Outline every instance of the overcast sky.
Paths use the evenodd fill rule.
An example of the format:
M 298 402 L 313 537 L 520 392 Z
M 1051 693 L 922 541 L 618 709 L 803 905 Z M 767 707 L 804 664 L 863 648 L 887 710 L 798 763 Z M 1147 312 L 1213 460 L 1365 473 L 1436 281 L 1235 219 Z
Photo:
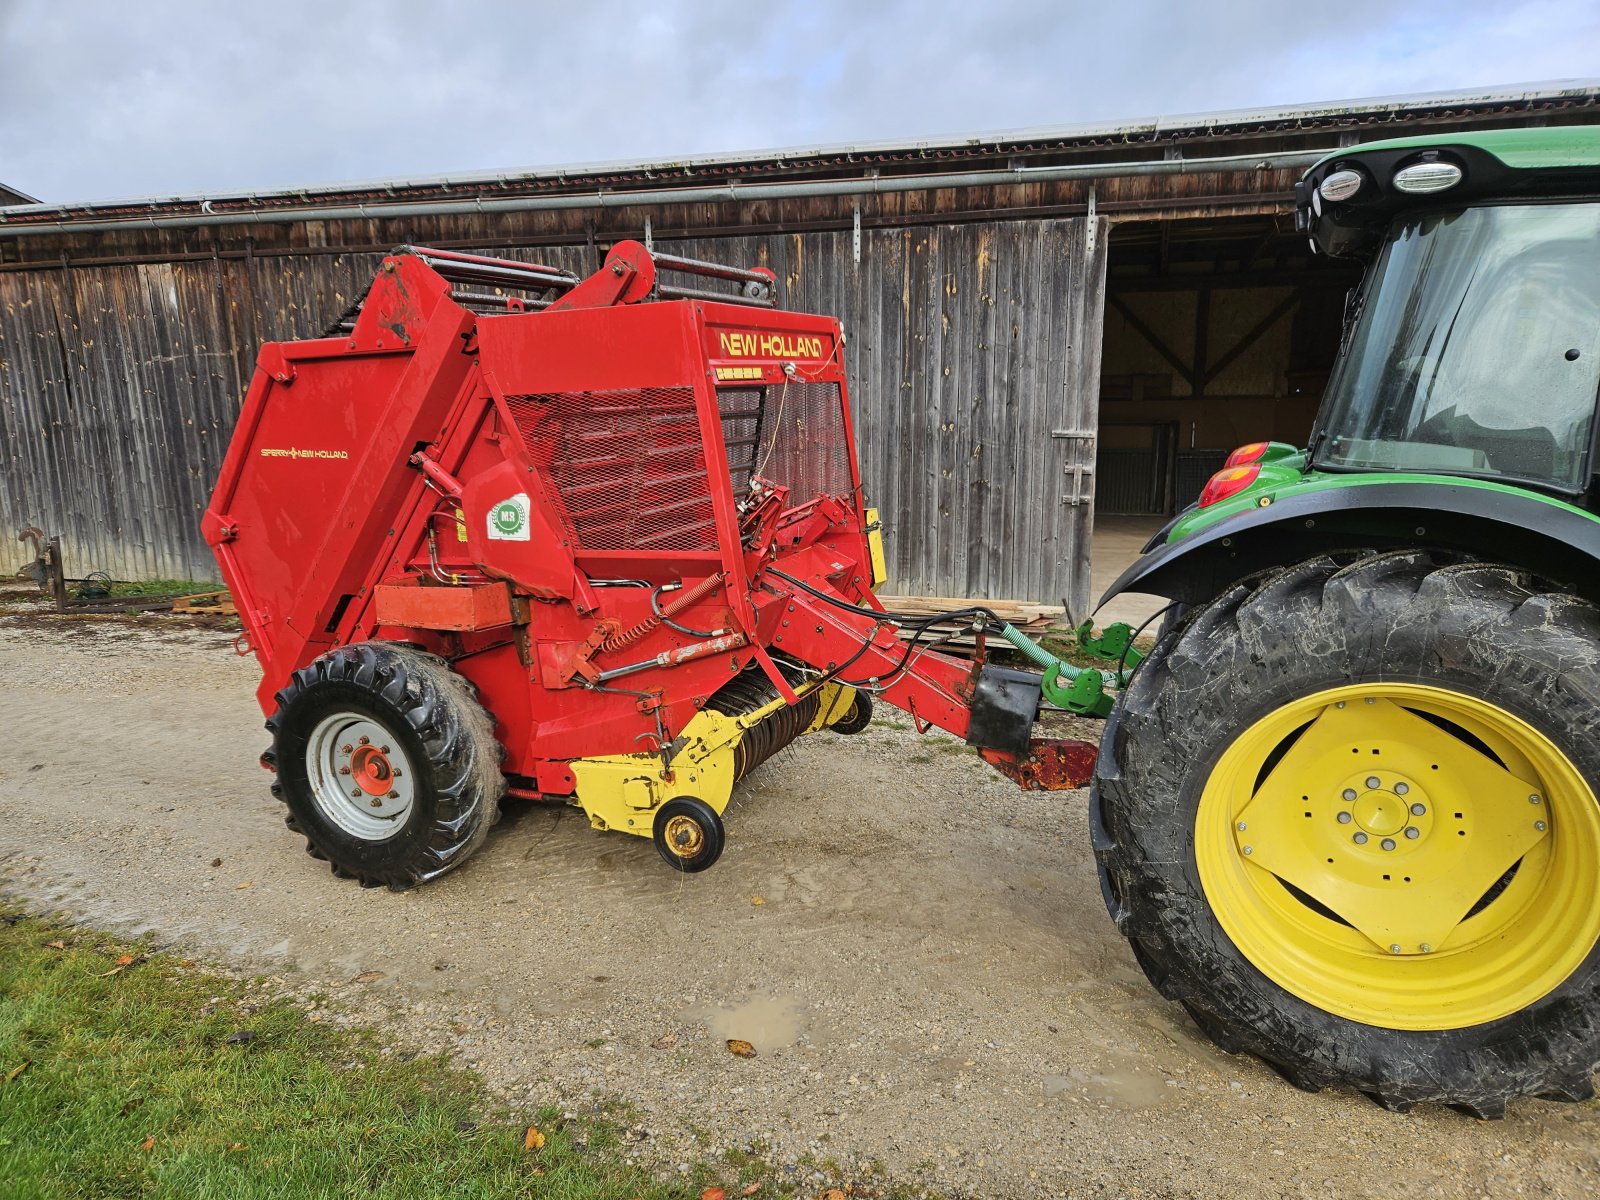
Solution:
M 801 3 L 582 0 L 559 3 L 428 0 L 269 0 L 265 3 L 179 3 L 166 0 L 0 0 L 0 181 L 49 201 L 290 186 L 305 183 L 937 135 L 1465 88 L 1600 75 L 1600 5 L 1593 0 L 1340 0 L 1318 3 L 1253 0 L 1046 2 L 1042 0 L 811 0 Z

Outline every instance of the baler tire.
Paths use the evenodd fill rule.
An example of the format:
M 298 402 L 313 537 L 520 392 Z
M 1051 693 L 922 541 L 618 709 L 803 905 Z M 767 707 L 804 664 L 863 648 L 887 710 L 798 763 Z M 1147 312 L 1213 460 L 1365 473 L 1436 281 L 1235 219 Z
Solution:
M 720 857 L 725 846 L 725 828 L 720 816 L 709 804 L 695 797 L 678 797 L 668 801 L 658 809 L 653 822 L 653 841 L 661 858 L 675 870 L 686 873 L 698 873 L 712 866 Z M 698 841 L 699 849 L 690 856 L 673 849 L 669 841 L 671 827 L 676 823 L 682 823 Z
M 1090 808 L 1093 842 L 1107 906 L 1149 980 L 1225 1050 L 1254 1054 L 1302 1090 L 1348 1085 L 1394 1111 L 1433 1101 L 1482 1118 L 1500 1117 L 1514 1097 L 1588 1100 L 1600 1054 L 1600 905 L 1590 872 L 1600 850 L 1600 606 L 1543 587 L 1514 567 L 1434 559 L 1421 550 L 1337 560 L 1324 556 L 1236 585 L 1171 628 L 1146 658 L 1106 724 Z M 1381 724 L 1419 717 L 1459 746 L 1462 766 L 1497 760 L 1508 778 L 1542 780 L 1531 816 L 1548 815 L 1549 839 L 1524 852 L 1462 918 L 1499 922 L 1391 958 L 1316 897 L 1288 884 L 1263 861 L 1276 808 L 1256 809 L 1247 834 L 1232 807 L 1217 825 L 1216 788 L 1250 803 L 1303 738 L 1307 755 L 1294 760 L 1294 807 L 1359 830 L 1366 814 L 1347 822 L 1335 788 L 1309 767 L 1327 729 L 1312 730 L 1347 692 L 1350 721 L 1364 690 L 1381 706 L 1367 716 L 1387 757 L 1354 759 L 1356 770 L 1405 775 L 1412 748 L 1455 754 L 1414 727 Z M 1439 757 L 1430 805 L 1427 784 L 1401 790 L 1448 833 L 1479 789 L 1491 795 L 1483 776 L 1452 792 L 1451 763 Z M 1513 965 L 1496 974 L 1478 954 L 1510 953 Z M 1272 940 L 1297 937 L 1296 921 L 1310 934 L 1274 958 Z M 1514 883 L 1523 891 L 1496 917 L 1495 902 Z M 1250 744 L 1270 747 L 1257 770 Z M 1279 719 L 1296 727 L 1275 745 Z M 1303 717 L 1305 704 L 1326 704 L 1318 716 Z M 1245 746 L 1242 774 L 1227 766 Z M 1416 896 L 1444 911 L 1433 890 Z M 1377 850 L 1378 832 L 1356 845 Z M 1566 937 L 1548 936 L 1559 919 Z
M 477 699 L 475 688 L 442 658 L 410 646 L 367 641 L 335 649 L 297 671 L 276 697 L 276 709 L 266 723 L 274 742 L 262 759 L 278 772 L 271 792 L 287 806 L 286 825 L 306 838 L 307 854 L 328 862 L 335 876 L 355 879 L 364 887 L 385 886 L 397 892 L 429 881 L 463 864 L 480 846 L 498 817 L 506 782 L 499 768 L 504 753 L 494 735 L 494 720 Z M 340 713 L 370 721 L 395 742 L 414 775 L 408 810 L 379 836 L 365 836 L 335 821 L 317 800 L 308 757 L 314 732 Z
M 844 717 L 828 727 L 834 732 L 846 735 L 856 735 L 866 730 L 872 720 L 873 708 L 871 697 L 857 690 L 850 709 Z

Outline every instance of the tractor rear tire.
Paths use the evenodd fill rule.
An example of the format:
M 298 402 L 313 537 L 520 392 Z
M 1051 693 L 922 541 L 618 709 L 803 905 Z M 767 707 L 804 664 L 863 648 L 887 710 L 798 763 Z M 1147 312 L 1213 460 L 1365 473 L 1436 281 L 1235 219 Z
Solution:
M 274 741 L 262 760 L 278 773 L 271 791 L 288 806 L 287 826 L 307 838 L 307 853 L 329 862 L 335 875 L 399 891 L 431 880 L 464 863 L 488 835 L 505 789 L 493 719 L 478 701 L 474 687 L 438 656 L 397 643 L 365 642 L 332 650 L 298 671 L 276 697 L 276 710 L 266 723 Z
M 1148 978 L 1225 1050 L 1257 1055 L 1303 1090 L 1347 1084 L 1395 1111 L 1434 1101 L 1489 1119 L 1520 1095 L 1579 1101 L 1593 1096 L 1600 1034 L 1600 609 L 1588 601 L 1542 588 L 1514 567 L 1435 560 L 1410 550 L 1342 560 L 1321 557 L 1233 587 L 1168 631 L 1141 666 L 1106 725 L 1090 813 L 1106 904 Z

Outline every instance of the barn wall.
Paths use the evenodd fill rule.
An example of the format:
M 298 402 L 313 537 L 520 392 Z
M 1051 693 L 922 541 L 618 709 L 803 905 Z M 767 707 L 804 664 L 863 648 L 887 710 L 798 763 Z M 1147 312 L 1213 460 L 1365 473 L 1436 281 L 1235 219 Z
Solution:
M 656 241 L 664 251 L 774 269 L 786 307 L 836 313 L 848 330 L 847 359 L 868 499 L 884 509 L 893 591 L 1085 603 L 1091 503 L 1073 503 L 1071 466 L 1093 464 L 1093 440 L 1050 437 L 1053 430 L 1094 434 L 1106 239 L 1102 220 L 1093 254 L 1085 252 L 1085 217 L 867 228 L 858 264 L 848 230 Z M 197 529 L 261 342 L 317 335 L 361 292 L 380 259 L 375 253 L 289 253 L 0 271 L 0 530 L 34 523 L 60 535 L 73 573 L 99 569 L 126 578 L 215 578 L 215 567 Z M 586 272 L 597 263 L 602 247 L 585 244 L 500 252 Z

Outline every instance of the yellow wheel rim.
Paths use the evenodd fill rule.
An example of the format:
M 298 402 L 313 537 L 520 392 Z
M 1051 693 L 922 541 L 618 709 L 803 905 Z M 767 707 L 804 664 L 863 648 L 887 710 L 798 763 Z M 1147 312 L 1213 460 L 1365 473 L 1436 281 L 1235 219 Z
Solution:
M 698 821 L 691 817 L 683 815 L 675 815 L 666 820 L 664 832 L 664 839 L 669 849 L 680 858 L 691 859 L 697 856 L 702 850 L 705 840 L 705 833 Z
M 1195 855 L 1206 898 L 1232 943 L 1265 975 L 1294 995 L 1331 1013 L 1375 1026 L 1417 1030 L 1461 1028 L 1511 1015 L 1545 996 L 1571 975 L 1600 939 L 1600 812 L 1593 789 L 1556 745 L 1523 720 L 1487 701 L 1432 686 L 1387 683 L 1329 689 L 1284 706 L 1248 727 L 1223 754 L 1204 787 L 1196 818 Z

